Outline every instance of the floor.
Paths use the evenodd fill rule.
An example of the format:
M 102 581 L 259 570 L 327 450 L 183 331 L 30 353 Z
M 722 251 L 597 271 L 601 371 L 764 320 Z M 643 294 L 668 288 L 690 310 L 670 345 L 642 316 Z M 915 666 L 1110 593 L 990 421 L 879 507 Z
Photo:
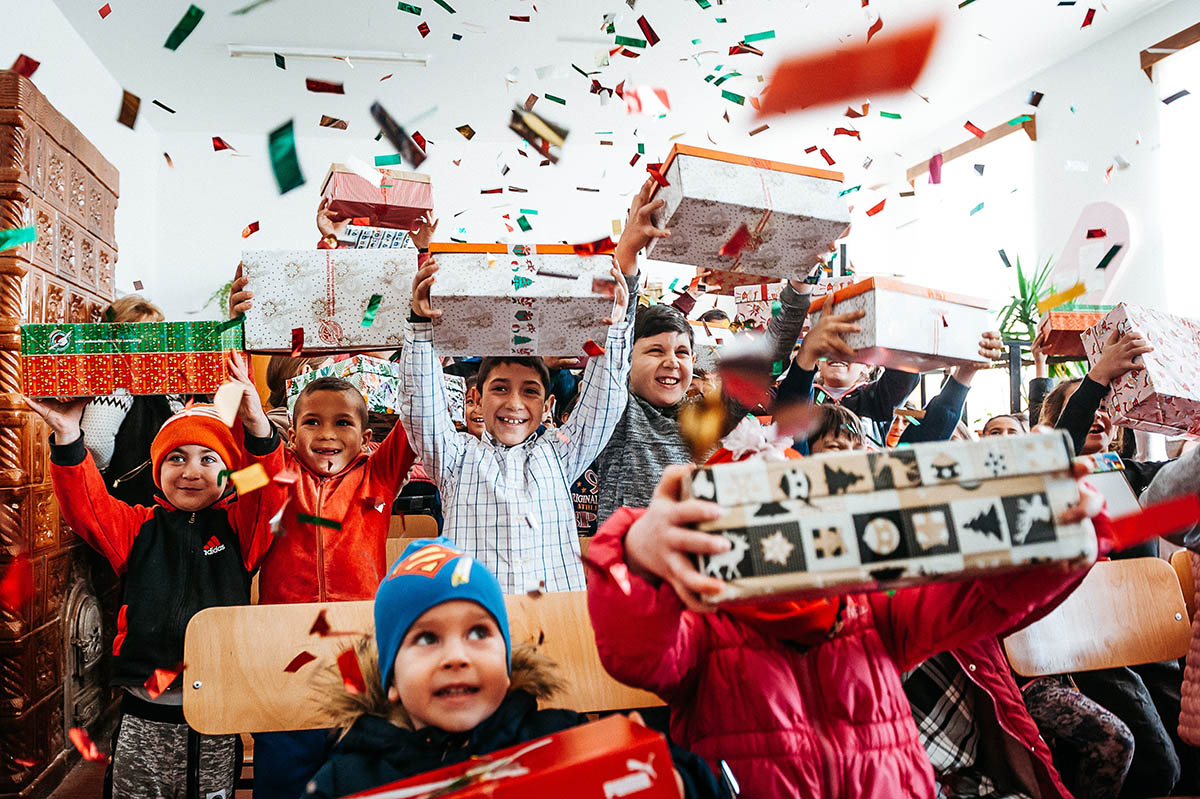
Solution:
M 47 799 L 100 799 L 103 792 L 103 780 L 105 769 L 104 764 L 81 761 L 67 776 L 57 789 Z M 235 799 L 251 799 L 251 791 L 246 789 L 236 791 Z

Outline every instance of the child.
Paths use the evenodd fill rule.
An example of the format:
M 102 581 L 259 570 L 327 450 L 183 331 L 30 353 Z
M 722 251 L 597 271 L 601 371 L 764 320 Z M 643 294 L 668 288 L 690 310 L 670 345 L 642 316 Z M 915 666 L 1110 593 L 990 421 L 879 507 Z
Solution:
M 61 511 L 71 529 L 105 557 L 124 581 L 122 606 L 118 616 L 111 683 L 123 689 L 121 721 L 113 753 L 113 795 L 117 797 L 183 796 L 191 780 L 198 778 L 199 796 L 233 795 L 237 736 L 203 736 L 188 727 L 182 713 L 182 689 L 176 676 L 167 691 L 151 693 L 145 685 L 156 669 L 182 670 L 184 632 L 191 617 L 206 607 L 249 604 L 251 575 L 271 541 L 270 520 L 284 499 L 275 483 L 238 498 L 220 472 L 259 462 L 270 475 L 282 469 L 282 444 L 264 414 L 245 365 L 238 356 L 230 362 L 230 373 L 244 391 L 238 414 L 245 431 L 245 454 L 212 405 L 194 405 L 167 419 L 151 445 L 152 475 L 162 494 L 156 507 L 126 504 L 110 496 L 81 439 L 80 420 L 87 398 L 66 402 L 26 399 L 51 427 L 51 475 Z
M 525 645 L 512 649 L 504 597 L 498 582 L 485 566 L 457 549 L 446 538 L 419 540 L 410 544 L 379 587 L 375 601 L 375 638 L 360 650 L 360 663 L 367 686 L 366 695 L 346 693 L 339 679 L 333 691 L 347 730 L 308 788 L 310 797 L 338 797 L 367 790 L 587 723 L 586 715 L 559 709 L 537 710 L 537 702 L 552 695 L 561 685 L 549 662 Z M 681 795 L 692 798 L 725 795 L 699 757 L 671 747 Z
M 812 455 L 831 451 L 864 450 L 866 445 L 862 422 L 858 416 L 843 406 L 833 403 L 827 403 L 816 407 L 817 419 L 807 438 L 807 452 Z
M 722 509 L 709 502 L 679 499 L 689 467 L 671 467 L 664 475 L 647 510 L 620 509 L 593 540 L 589 550 L 589 606 L 601 662 L 620 681 L 655 692 L 670 704 L 672 738 L 705 758 L 711 766 L 726 759 L 746 796 L 877 799 L 936 795 L 935 781 L 900 683 L 900 673 L 936 653 L 1000 633 L 1083 576 L 1051 565 L 1015 575 L 830 599 L 768 603 L 713 612 L 699 597 L 721 589 L 722 583 L 697 572 L 693 555 L 728 551 L 728 539 L 690 529 L 688 525 L 718 519 Z M 1063 513 L 1062 522 L 1077 521 L 1099 509 L 1088 490 L 1080 504 Z
M 1015 415 L 998 415 L 989 419 L 982 428 L 981 437 L 1012 435 L 1022 435 L 1029 432 L 1028 426 L 1022 414 Z
M 550 433 L 540 426 L 549 406 L 550 375 L 542 358 L 516 357 L 483 358 L 476 381 L 485 429 L 480 439 L 456 431 L 448 411 L 442 371 L 433 350 L 431 317 L 441 314 L 431 306 L 430 292 L 438 267 L 431 259 L 419 269 L 414 280 L 411 324 L 402 350 L 403 401 L 399 413 L 425 468 L 441 490 L 447 537 L 495 572 L 505 592 L 582 590 L 585 586 L 570 487 L 594 459 L 611 435 L 625 406 L 630 328 L 626 306 L 636 293 L 636 274 L 624 278 L 614 265 L 615 295 L 614 313 L 602 356 L 591 358 L 585 370 L 575 411 L 566 425 Z
M 691 462 L 692 454 L 680 434 L 676 416 L 692 384 L 695 361 L 693 329 L 682 312 L 667 304 L 638 309 L 631 359 L 628 405 L 616 429 L 595 465 L 599 478 L 598 522 L 602 523 L 621 505 L 645 507 L 656 483 L 666 466 Z M 617 245 L 615 257 L 626 272 L 636 270 L 637 253 L 653 239 L 670 236 L 669 230 L 656 228 L 651 220 L 652 214 L 664 205 L 663 199 L 649 200 L 657 184 L 650 178 L 632 201 L 626 226 Z M 788 359 L 806 318 L 811 285 L 792 280 L 780 295 L 781 313 L 773 318 L 766 332 L 772 348 L 771 361 L 783 362 Z M 725 396 L 730 424 L 722 433 L 727 433 L 749 410 Z

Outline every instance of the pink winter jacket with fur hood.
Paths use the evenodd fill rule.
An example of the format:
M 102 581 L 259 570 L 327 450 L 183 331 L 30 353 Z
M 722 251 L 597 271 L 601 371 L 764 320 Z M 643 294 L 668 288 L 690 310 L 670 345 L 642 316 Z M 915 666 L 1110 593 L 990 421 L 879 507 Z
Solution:
M 901 684 L 900 673 L 939 652 L 963 647 L 1011 628 L 1040 604 L 1080 578 L 1080 572 L 1047 567 L 990 579 L 932 585 L 886 593 L 846 596 L 842 630 L 831 640 L 809 648 L 791 646 L 726 613 L 699 614 L 685 609 L 669 584 L 654 585 L 630 573 L 631 593 L 627 595 L 609 575 L 608 568 L 625 560 L 624 535 L 642 512 L 622 507 L 605 524 L 589 546 L 589 608 L 601 661 L 615 679 L 656 693 L 670 705 L 672 739 L 701 756 L 716 770 L 719 760 L 726 760 L 740 784 L 742 795 L 759 799 L 851 799 L 894 799 L 936 796 L 935 780 Z

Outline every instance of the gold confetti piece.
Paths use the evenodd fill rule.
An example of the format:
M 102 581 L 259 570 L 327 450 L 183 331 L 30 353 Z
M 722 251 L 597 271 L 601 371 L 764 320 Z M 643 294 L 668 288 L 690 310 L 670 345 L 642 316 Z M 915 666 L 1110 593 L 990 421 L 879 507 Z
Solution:
M 471 140 L 476 133 L 470 125 L 462 125 L 455 128 L 462 136 L 468 140 Z
M 1074 286 L 1064 291 L 1053 294 L 1038 303 L 1037 307 L 1040 314 L 1044 314 L 1086 293 L 1087 289 L 1083 282 L 1079 282 Z
M 233 484 L 238 495 L 247 494 L 260 489 L 270 484 L 270 479 L 261 463 L 254 463 L 250 466 L 230 474 L 229 479 Z

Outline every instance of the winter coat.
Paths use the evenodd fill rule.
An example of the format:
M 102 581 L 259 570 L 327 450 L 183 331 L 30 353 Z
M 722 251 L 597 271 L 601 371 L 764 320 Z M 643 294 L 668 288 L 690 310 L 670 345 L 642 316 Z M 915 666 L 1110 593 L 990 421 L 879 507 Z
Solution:
M 262 565 L 260 580 L 260 604 L 364 600 L 373 598 L 386 570 L 386 541 L 390 524 L 392 504 L 415 458 L 402 425 L 397 424 L 375 452 L 364 451 L 344 469 L 334 476 L 323 476 L 305 466 L 290 448 L 286 452 L 286 468 L 296 471 L 299 476 L 283 519 L 284 534 L 277 537 Z M 301 513 L 341 524 L 339 529 L 298 519 Z
M 340 677 L 330 676 L 324 688 L 334 709 L 335 726 L 347 728 L 327 760 L 309 784 L 308 797 L 342 797 L 464 761 L 587 723 L 585 714 L 559 709 L 537 710 L 538 700 L 550 697 L 562 688 L 552 663 L 525 644 L 513 649 L 511 683 L 506 697 L 494 713 L 469 732 L 451 733 L 430 726 L 416 731 L 402 705 L 388 701 L 380 679 L 374 638 L 359 642 L 358 655 L 367 689 L 365 694 L 346 693 Z M 699 757 L 672 745 L 672 758 L 685 786 L 685 797 L 703 799 L 729 796 Z
M 628 594 L 608 576 L 610 567 L 625 562 L 624 535 L 641 513 L 627 508 L 619 510 L 593 539 L 589 551 L 589 608 L 601 661 L 615 679 L 656 693 L 670 705 L 672 739 L 715 764 L 727 760 L 745 796 L 876 799 L 935 796 L 936 786 L 899 675 L 940 651 L 965 647 L 1006 630 L 1080 576 L 1053 565 L 990 579 L 927 585 L 893 592 L 846 596 L 841 627 L 828 641 L 806 648 L 765 634 L 759 627 L 724 612 L 700 614 L 685 609 L 668 583 L 655 586 L 629 571 Z

